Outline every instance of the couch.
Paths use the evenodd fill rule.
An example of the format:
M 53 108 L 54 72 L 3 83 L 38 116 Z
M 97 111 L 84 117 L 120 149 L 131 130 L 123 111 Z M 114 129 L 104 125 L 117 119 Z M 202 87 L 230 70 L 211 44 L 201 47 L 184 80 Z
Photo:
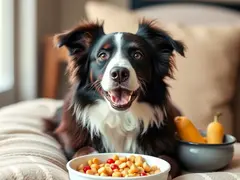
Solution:
M 175 80 L 166 80 L 171 85 L 170 92 L 172 98 L 175 104 L 201 129 L 205 129 L 208 123 L 212 121 L 212 117 L 216 111 L 221 111 L 224 115 L 221 121 L 225 128 L 225 132 L 232 134 L 240 141 L 240 135 L 239 131 L 240 127 L 239 109 L 240 99 L 238 94 L 239 90 L 240 34 L 240 21 L 239 14 L 222 9 L 206 7 L 172 6 L 170 7 L 166 6 L 153 9 L 142 9 L 135 12 L 120 8 L 107 3 L 97 2 L 88 2 L 85 9 L 89 20 L 105 19 L 105 32 L 122 31 L 135 32 L 137 28 L 137 24 L 139 17 L 145 16 L 149 18 L 155 18 L 164 17 L 165 21 L 160 21 L 159 25 L 168 30 L 175 38 L 183 40 L 187 47 L 186 59 L 176 56 L 176 61 L 178 69 L 175 74 Z M 68 180 L 68 174 L 65 166 L 67 161 L 58 142 L 52 137 L 43 132 L 43 123 L 42 119 L 53 116 L 55 111 L 63 102 L 59 100 L 43 98 L 29 101 L 21 102 L 4 107 L 0 109 L 0 180 L 29 180 L 34 179 L 45 180 Z M 173 180 L 235 180 L 240 179 L 240 144 L 236 142 L 235 147 L 234 157 L 229 166 L 222 170 L 217 172 L 195 173 L 183 171 L 183 175 L 176 178 Z M 167 13 L 177 13 L 178 21 L 174 22 L 173 16 L 167 16 Z M 193 20 L 189 13 L 195 16 Z M 179 18 L 180 14 L 185 18 Z M 200 15 L 193 12 L 200 12 Z
M 52 117 L 55 111 L 63 102 L 60 100 L 56 100 L 43 98 L 34 100 L 16 103 L 0 109 L 0 179 L 3 180 L 68 180 L 68 174 L 65 166 L 67 161 L 58 142 L 52 137 L 43 132 L 43 123 L 42 119 Z M 240 178 L 240 144 L 236 143 L 235 146 L 235 152 L 234 157 L 230 165 L 226 169 L 221 172 L 207 173 L 194 173 L 184 172 L 185 175 L 180 176 L 173 180 L 236 180 Z

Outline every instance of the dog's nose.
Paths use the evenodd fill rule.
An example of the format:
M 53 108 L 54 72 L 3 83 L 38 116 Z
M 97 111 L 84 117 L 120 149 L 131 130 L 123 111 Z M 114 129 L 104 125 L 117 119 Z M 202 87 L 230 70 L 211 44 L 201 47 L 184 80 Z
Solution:
M 110 71 L 110 75 L 113 81 L 114 80 L 116 82 L 121 83 L 127 81 L 129 77 L 130 73 L 128 69 L 123 67 L 115 67 Z

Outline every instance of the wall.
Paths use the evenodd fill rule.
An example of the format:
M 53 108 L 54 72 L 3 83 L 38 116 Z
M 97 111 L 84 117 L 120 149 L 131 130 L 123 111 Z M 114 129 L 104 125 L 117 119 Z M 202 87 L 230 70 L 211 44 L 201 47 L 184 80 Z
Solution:
M 107 2 L 112 3 L 116 5 L 124 8 L 128 8 L 129 6 L 129 0 L 106 0 Z
M 19 101 L 23 100 L 32 99 L 36 97 L 37 87 L 37 64 L 36 66 L 37 60 L 37 54 L 36 56 L 37 48 L 37 35 L 36 37 L 37 29 L 36 23 L 37 11 L 37 6 L 36 1 L 32 0 L 20 0 L 18 1 L 14 1 L 15 7 L 14 27 L 15 31 L 14 44 L 15 58 L 14 56 L 15 74 L 15 78 L 16 100 Z
M 60 28 L 61 16 L 61 3 L 59 3 L 59 0 L 37 0 L 37 50 L 38 48 L 37 55 L 37 63 L 38 75 L 37 79 L 38 85 L 38 93 L 37 91 L 38 96 L 40 96 L 42 88 L 42 78 L 43 60 L 43 56 L 44 40 L 46 36 L 54 34 L 62 29 Z
M 84 9 L 84 5 L 87 0 L 61 0 L 61 5 L 60 20 L 60 24 L 61 30 L 65 30 L 72 27 L 73 26 L 80 20 L 83 18 L 86 18 Z M 112 3 L 119 6 L 127 8 L 129 0 L 104 0 L 107 2 Z M 105 1 L 103 0 L 97 0 L 100 1 Z
M 61 30 L 65 30 L 70 28 L 76 24 L 77 24 L 80 19 L 85 18 L 85 16 L 84 5 L 87 0 L 61 0 L 60 15 L 60 26 Z

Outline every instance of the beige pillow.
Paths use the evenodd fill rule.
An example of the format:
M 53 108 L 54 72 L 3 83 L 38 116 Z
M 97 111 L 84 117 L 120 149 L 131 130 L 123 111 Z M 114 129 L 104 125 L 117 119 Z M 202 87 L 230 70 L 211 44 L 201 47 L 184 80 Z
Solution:
M 160 25 L 169 31 L 173 35 L 175 39 L 179 39 L 184 41 L 187 47 L 186 58 L 176 57 L 176 61 L 178 70 L 175 74 L 176 80 L 168 82 L 171 84 L 170 93 L 172 98 L 176 105 L 181 109 L 183 113 L 191 119 L 198 128 L 206 129 L 208 123 L 212 121 L 214 115 L 217 111 L 221 111 L 224 115 L 221 119 L 227 133 L 233 133 L 233 113 L 231 105 L 236 88 L 237 73 L 239 65 L 240 56 L 240 29 L 234 26 L 220 27 L 191 26 L 175 25 L 166 24 L 164 25 Z M 117 31 L 121 31 L 136 32 L 138 21 L 140 17 L 132 12 L 127 11 L 106 3 L 89 2 L 86 6 L 87 17 L 91 20 L 101 19 L 105 21 L 105 30 L 107 33 Z
M 170 93 L 173 100 L 182 111 L 195 123 L 198 128 L 205 129 L 210 121 L 212 121 L 214 115 L 217 111 L 221 111 L 223 115 L 221 119 L 227 133 L 233 133 L 234 127 L 233 128 L 234 117 L 233 110 L 231 106 L 232 104 L 236 89 L 236 83 L 238 74 L 240 55 L 239 51 L 240 49 L 240 28 L 226 27 L 214 27 L 208 28 L 203 26 L 185 27 L 178 27 L 173 25 L 166 28 L 176 37 L 184 41 L 187 47 L 186 58 L 184 58 L 177 56 L 176 63 L 178 69 L 175 73 L 176 80 L 169 81 L 172 87 L 170 89 Z
M 109 33 L 118 31 L 125 32 L 130 32 L 134 33 L 137 31 L 138 27 L 138 23 L 139 17 L 133 13 L 124 9 L 122 9 L 109 3 L 104 2 L 100 2 L 88 1 L 85 6 L 87 18 L 93 21 L 100 20 L 104 20 L 104 29 L 105 33 Z

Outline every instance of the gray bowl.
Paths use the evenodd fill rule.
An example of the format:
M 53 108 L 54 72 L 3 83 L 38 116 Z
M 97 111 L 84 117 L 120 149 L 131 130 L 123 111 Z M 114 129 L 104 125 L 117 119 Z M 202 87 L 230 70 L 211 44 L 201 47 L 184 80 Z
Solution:
M 224 140 L 223 144 L 202 144 L 194 143 L 183 141 L 177 138 L 178 143 L 178 147 L 177 154 L 179 161 L 184 168 L 188 171 L 193 172 L 210 172 L 214 171 L 219 170 L 227 166 L 231 161 L 233 157 L 234 151 L 234 146 L 233 146 L 236 141 L 235 137 L 227 134 L 224 136 Z M 200 131 L 202 135 L 206 135 L 204 131 Z

